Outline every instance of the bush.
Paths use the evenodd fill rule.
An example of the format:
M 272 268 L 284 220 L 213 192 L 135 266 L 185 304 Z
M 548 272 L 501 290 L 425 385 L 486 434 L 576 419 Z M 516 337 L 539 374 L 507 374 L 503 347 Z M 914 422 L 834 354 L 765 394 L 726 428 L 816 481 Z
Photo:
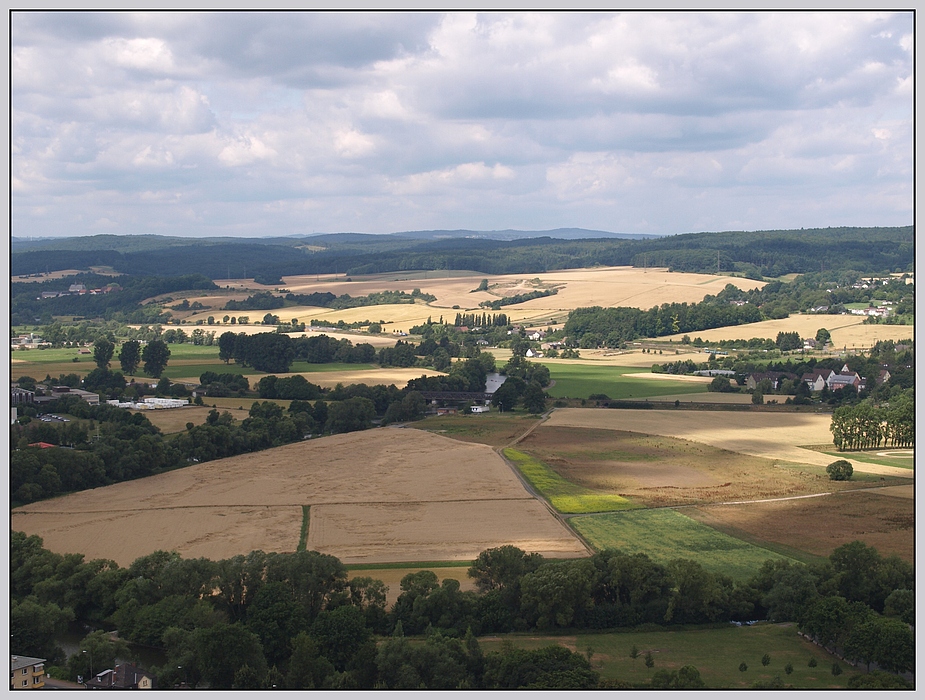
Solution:
M 851 480 L 853 473 L 853 468 L 850 462 L 846 460 L 838 460 L 826 466 L 826 472 L 828 473 L 830 480 L 839 481 L 847 481 Z

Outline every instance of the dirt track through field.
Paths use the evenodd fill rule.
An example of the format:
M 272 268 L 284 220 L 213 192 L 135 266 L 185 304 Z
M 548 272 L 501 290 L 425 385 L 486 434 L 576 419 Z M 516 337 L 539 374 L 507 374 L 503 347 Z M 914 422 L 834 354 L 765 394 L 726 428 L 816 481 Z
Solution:
M 88 491 L 19 508 L 11 513 L 11 529 L 41 536 L 51 551 L 84 553 L 88 558 L 111 558 L 123 566 L 155 550 L 176 550 L 184 556 L 220 559 L 256 550 L 284 552 L 296 549 L 302 522 L 302 506 L 311 505 L 307 547 L 340 557 L 345 563 L 474 559 L 482 549 L 510 544 L 551 557 L 577 557 L 587 553 L 579 540 L 537 500 L 528 494 L 502 459 L 489 446 L 462 442 L 423 431 L 388 428 L 328 437 L 202 464 L 151 477 Z

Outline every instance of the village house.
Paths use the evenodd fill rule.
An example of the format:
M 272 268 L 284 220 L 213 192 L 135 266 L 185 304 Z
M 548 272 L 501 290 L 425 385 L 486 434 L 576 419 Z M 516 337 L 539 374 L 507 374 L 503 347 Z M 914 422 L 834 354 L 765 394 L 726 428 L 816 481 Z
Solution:
M 750 391 L 754 391 L 764 380 L 769 380 L 772 390 L 778 390 L 784 379 L 798 380 L 797 375 L 787 372 L 767 371 L 769 372 L 754 373 L 747 376 L 746 381 L 746 386 Z
M 802 374 L 801 380 L 808 385 L 810 391 L 816 392 L 821 391 L 827 384 L 828 379 L 834 372 L 829 369 L 816 369 L 811 372 Z
M 102 671 L 86 682 L 85 686 L 89 689 L 132 689 L 147 690 L 154 689 L 155 676 L 141 667 L 131 664 L 119 664 L 115 668 Z
M 46 659 L 25 656 L 11 655 L 11 690 L 30 689 L 40 689 L 44 687 L 45 683 L 44 663 Z
M 856 372 L 851 372 L 845 364 L 839 374 L 834 373 L 828 377 L 827 382 L 828 388 L 832 391 L 840 390 L 847 386 L 851 386 L 856 390 L 864 389 L 863 378 Z

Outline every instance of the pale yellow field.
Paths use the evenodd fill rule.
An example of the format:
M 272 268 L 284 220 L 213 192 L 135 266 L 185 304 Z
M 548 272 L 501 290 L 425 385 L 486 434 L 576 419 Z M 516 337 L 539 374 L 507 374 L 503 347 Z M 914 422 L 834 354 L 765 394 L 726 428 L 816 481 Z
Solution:
M 482 549 L 511 544 L 552 557 L 583 557 L 588 551 L 540 502 L 530 496 L 504 461 L 488 446 L 461 442 L 419 430 L 385 428 L 323 438 L 193 466 L 151 477 L 87 491 L 18 508 L 11 513 L 11 528 L 42 537 L 47 548 L 57 552 L 81 552 L 88 558 L 112 558 L 124 567 L 136 558 L 159 549 L 177 551 L 185 557 L 220 559 L 255 550 L 286 552 L 297 548 L 304 506 L 311 506 L 307 548 L 338 556 L 346 563 L 474 559 Z
M 824 467 L 834 460 L 830 456 L 800 446 L 832 444 L 831 414 L 757 412 L 753 413 L 731 413 L 715 411 L 617 410 L 570 408 L 554 410 L 546 424 L 552 426 L 565 426 L 630 431 L 685 439 L 744 454 Z M 912 470 L 877 465 L 850 460 L 855 471 L 914 478 Z
M 11 283 L 28 282 L 41 282 L 58 279 L 78 274 L 81 270 L 72 269 L 64 270 L 52 271 L 48 273 L 41 273 L 35 276 L 25 275 L 15 276 L 14 274 L 10 279 Z
M 295 307 L 268 311 L 286 319 L 297 317 L 302 322 L 312 318 L 351 321 L 370 319 L 390 322 L 387 329 L 408 332 L 410 326 L 422 323 L 428 316 L 452 319 L 458 311 L 481 310 L 479 303 L 533 290 L 557 287 L 557 295 L 529 301 L 502 309 L 514 322 L 544 325 L 556 320 L 563 321 L 571 309 L 586 306 L 629 306 L 645 309 L 668 302 L 700 302 L 706 294 L 716 294 L 730 283 L 742 289 L 761 288 L 765 283 L 733 277 L 674 272 L 670 273 L 664 268 L 609 267 L 555 271 L 530 275 L 486 275 L 479 273 L 466 277 L 452 276 L 438 277 L 439 272 L 427 273 L 433 277 L 403 280 L 357 277 L 348 282 L 344 278 L 318 277 L 311 275 L 284 277 L 284 288 L 293 293 L 330 292 L 337 295 L 348 294 L 355 297 L 386 290 L 411 292 L 415 287 L 438 298 L 428 304 L 376 306 L 338 311 L 326 310 L 324 315 L 309 312 L 305 319 Z M 273 290 L 273 286 L 258 285 L 249 280 L 216 280 L 216 284 L 229 287 L 227 295 L 242 299 L 246 291 Z M 194 321 L 220 313 L 213 309 L 183 317 Z M 261 318 L 268 310 L 222 313 Z M 207 305 L 215 305 L 217 297 L 191 298 Z M 489 291 L 474 292 L 483 278 L 489 281 Z
M 302 336 L 325 335 L 332 338 L 349 340 L 355 345 L 361 343 L 367 343 L 377 347 L 393 347 L 398 338 L 387 333 L 377 335 L 359 332 L 332 331 L 312 332 L 307 330 L 303 332 L 286 334 L 293 338 L 298 338 Z M 215 332 L 215 338 L 228 331 L 235 333 L 244 333 L 248 335 L 271 332 L 275 332 L 275 326 L 269 326 L 258 324 L 236 325 L 227 325 L 221 324 L 209 325 L 205 324 L 194 328 L 200 328 L 206 333 Z M 193 328 L 183 325 L 183 330 L 188 334 L 192 333 Z M 139 328 L 138 323 L 130 327 Z
M 850 315 L 809 315 L 795 314 L 785 319 L 778 319 L 701 331 L 686 334 L 693 338 L 699 337 L 708 342 L 756 338 L 768 338 L 775 341 L 779 332 L 799 332 L 802 338 L 814 337 L 819 328 L 825 328 L 830 331 L 835 349 L 869 348 L 879 340 L 891 340 L 914 339 L 914 325 L 898 326 L 877 324 L 863 325 L 863 317 Z M 660 337 L 658 341 L 680 341 L 685 334 L 675 334 L 670 336 Z
M 377 384 L 389 385 L 394 384 L 399 388 L 403 388 L 409 380 L 424 376 L 442 375 L 444 373 L 425 368 L 376 368 L 374 369 L 358 369 L 318 372 L 305 372 L 273 373 L 278 377 L 289 377 L 299 374 L 309 382 L 325 388 L 331 388 L 339 384 L 347 385 L 364 383 L 371 386 Z M 266 374 L 257 372 L 250 374 L 245 372 L 241 375 L 247 377 L 252 390 Z M 194 376 L 182 377 L 173 377 L 174 382 L 199 383 L 199 378 Z M 253 402 L 253 397 L 244 399 L 235 399 L 239 401 Z M 204 400 L 208 403 L 210 401 L 207 396 Z

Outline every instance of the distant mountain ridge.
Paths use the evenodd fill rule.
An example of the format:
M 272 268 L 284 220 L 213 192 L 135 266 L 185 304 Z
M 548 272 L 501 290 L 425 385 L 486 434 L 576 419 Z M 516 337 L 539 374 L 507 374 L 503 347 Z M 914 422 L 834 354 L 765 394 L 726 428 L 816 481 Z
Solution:
M 581 229 L 555 229 L 548 231 L 417 231 L 388 234 L 335 233 L 288 237 L 246 238 L 194 238 L 152 235 L 102 235 L 35 241 L 14 240 L 11 244 L 11 275 L 70 269 L 87 270 L 100 265 L 124 274 L 147 275 L 204 274 L 211 279 L 252 278 L 265 284 L 281 284 L 282 276 L 328 273 L 358 275 L 410 270 L 472 270 L 488 274 L 529 274 L 557 269 L 602 266 L 662 267 L 677 271 L 733 273 L 758 279 L 796 273 L 842 270 L 868 274 L 914 270 L 914 226 L 898 227 L 845 227 L 799 230 L 702 232 L 657 237 L 644 234 L 619 234 Z
M 389 239 L 407 239 L 421 241 L 455 239 L 472 239 L 510 241 L 537 238 L 548 238 L 568 240 L 612 238 L 641 240 L 664 237 L 656 234 L 620 233 L 578 228 L 559 228 L 542 231 L 506 229 L 485 231 L 464 229 L 407 231 L 379 234 L 347 232 L 302 234 L 283 236 L 251 237 L 191 237 L 154 234 L 99 234 L 88 236 L 31 238 L 11 236 L 11 249 L 16 251 L 35 250 L 117 250 L 122 252 L 161 248 L 167 246 L 225 244 L 291 245 L 293 241 L 308 239 L 321 239 L 340 242 L 360 243 L 365 241 Z

